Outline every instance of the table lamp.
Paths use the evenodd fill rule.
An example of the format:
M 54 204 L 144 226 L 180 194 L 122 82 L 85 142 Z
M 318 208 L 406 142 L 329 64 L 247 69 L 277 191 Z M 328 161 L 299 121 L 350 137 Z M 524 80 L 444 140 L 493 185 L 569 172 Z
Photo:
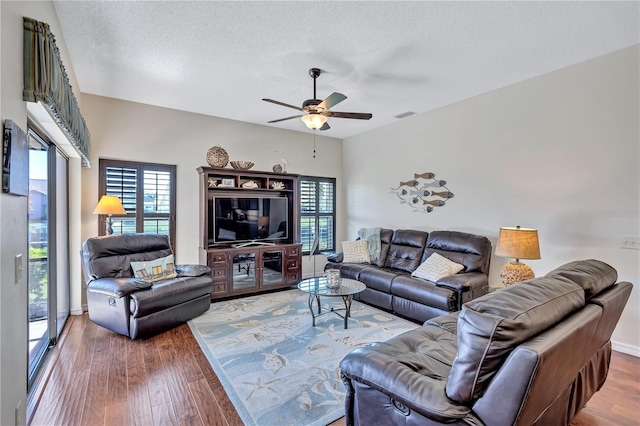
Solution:
M 92 214 L 107 215 L 106 226 L 106 235 L 110 235 L 113 234 L 112 223 L 112 214 L 126 214 L 126 212 L 120 201 L 120 200 L 117 196 L 113 196 L 103 195 L 98 204 L 94 210 Z
M 517 227 L 501 227 L 495 253 L 497 256 L 515 258 L 515 262 L 510 262 L 504 265 L 500 272 L 500 276 L 504 285 L 511 285 L 526 280 L 535 278 L 533 270 L 527 265 L 521 262 L 520 259 L 541 259 L 540 254 L 538 236 L 538 231 L 535 229 Z

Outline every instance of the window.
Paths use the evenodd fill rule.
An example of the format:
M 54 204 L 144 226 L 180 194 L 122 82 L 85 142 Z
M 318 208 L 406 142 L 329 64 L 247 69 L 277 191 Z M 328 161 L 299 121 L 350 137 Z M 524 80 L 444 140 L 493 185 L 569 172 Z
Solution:
M 300 176 L 300 240 L 303 254 L 309 255 L 317 235 L 318 237 L 318 246 L 314 254 L 325 251 L 335 251 L 335 188 L 336 182 L 335 178 L 331 178 Z
M 121 233 L 156 233 L 170 236 L 171 247 L 175 250 L 175 220 L 176 198 L 175 184 L 176 166 L 170 165 L 99 159 L 99 196 L 106 195 L 119 196 L 127 215 L 116 215 L 112 217 L 114 234 Z M 100 217 L 99 235 L 105 235 L 105 223 L 106 217 Z

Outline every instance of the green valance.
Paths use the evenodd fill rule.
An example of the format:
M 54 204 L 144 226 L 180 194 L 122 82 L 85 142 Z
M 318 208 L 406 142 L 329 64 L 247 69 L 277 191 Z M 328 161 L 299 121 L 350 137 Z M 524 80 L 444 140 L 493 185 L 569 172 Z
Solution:
M 82 166 L 89 166 L 90 135 L 84 119 L 81 114 L 68 77 L 55 42 L 55 38 L 50 31 L 48 24 L 24 17 L 24 85 L 23 100 L 31 102 L 41 102 L 47 109 L 56 123 L 67 136 L 82 158 Z

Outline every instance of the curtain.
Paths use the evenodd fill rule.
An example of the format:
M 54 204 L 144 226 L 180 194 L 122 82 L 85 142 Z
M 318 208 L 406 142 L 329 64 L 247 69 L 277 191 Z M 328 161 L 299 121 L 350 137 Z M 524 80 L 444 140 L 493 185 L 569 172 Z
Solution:
M 55 37 L 50 31 L 48 24 L 24 17 L 24 83 L 23 100 L 31 102 L 41 102 L 48 110 L 54 120 L 69 139 L 82 158 L 82 166 L 89 166 L 90 135 L 84 119 L 81 114 L 57 47 L 55 43 Z

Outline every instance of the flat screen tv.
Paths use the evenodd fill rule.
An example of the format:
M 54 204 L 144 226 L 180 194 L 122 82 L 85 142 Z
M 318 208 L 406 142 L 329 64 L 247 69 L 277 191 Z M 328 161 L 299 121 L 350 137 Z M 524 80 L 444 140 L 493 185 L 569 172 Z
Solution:
M 209 245 L 227 245 L 252 242 L 275 242 L 289 239 L 288 199 L 286 197 L 229 195 L 213 195 L 209 201 L 212 205 L 208 208 L 211 215 L 209 219 Z

